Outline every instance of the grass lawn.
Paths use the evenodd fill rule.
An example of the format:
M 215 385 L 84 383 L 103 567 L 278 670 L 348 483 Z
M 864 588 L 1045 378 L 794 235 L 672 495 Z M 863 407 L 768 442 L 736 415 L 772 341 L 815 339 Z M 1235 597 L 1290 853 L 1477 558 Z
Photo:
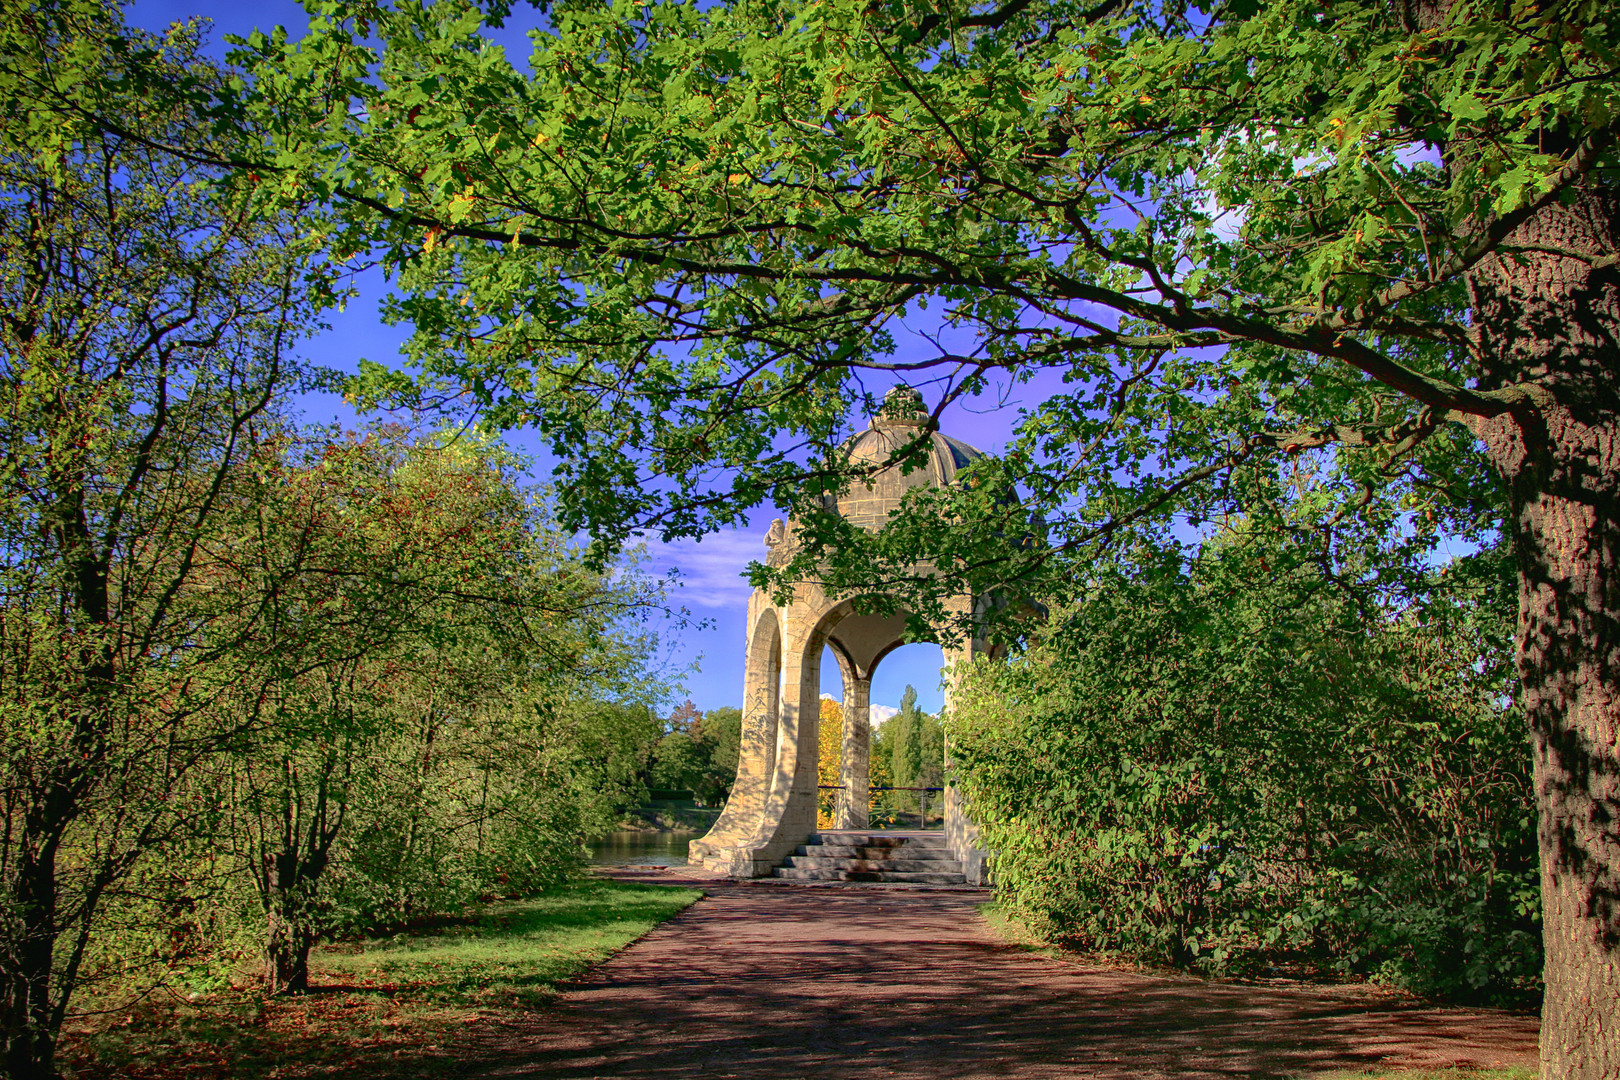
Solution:
M 565 983 L 699 899 L 698 890 L 591 879 L 537 898 L 491 906 L 464 922 L 386 939 L 331 945 L 312 956 L 312 994 L 271 1000 L 243 989 L 192 1001 L 156 1002 L 77 1033 L 64 1046 L 65 1073 L 78 1077 L 127 1077 L 133 1080 L 214 1080 L 355 1075 L 427 1077 L 452 1073 L 462 1062 L 453 1051 L 479 1024 L 498 1024 L 513 1012 L 543 1004 Z

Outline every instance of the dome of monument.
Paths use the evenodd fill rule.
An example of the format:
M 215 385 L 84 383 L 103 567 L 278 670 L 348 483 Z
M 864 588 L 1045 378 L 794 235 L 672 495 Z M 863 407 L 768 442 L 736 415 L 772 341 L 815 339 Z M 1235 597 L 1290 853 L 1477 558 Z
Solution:
M 907 471 L 898 465 L 889 466 L 868 477 L 852 480 L 850 487 L 838 500 L 837 509 L 850 523 L 869 529 L 881 528 L 909 490 L 922 487 L 943 487 L 953 483 L 958 471 L 984 455 L 968 444 L 937 431 L 927 432 L 927 454 Z M 891 389 L 869 426 L 846 443 L 852 465 L 877 465 L 892 459 L 921 434 L 929 419 L 916 390 L 904 386 Z

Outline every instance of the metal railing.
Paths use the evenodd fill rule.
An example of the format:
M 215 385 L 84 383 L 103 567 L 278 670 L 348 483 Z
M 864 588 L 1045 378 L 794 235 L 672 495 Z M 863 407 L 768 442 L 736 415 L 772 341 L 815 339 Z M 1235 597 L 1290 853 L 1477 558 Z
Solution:
M 868 792 L 893 791 L 912 791 L 919 792 L 919 808 L 918 815 L 920 827 L 926 829 L 927 825 L 927 810 L 930 794 L 944 791 L 944 787 L 880 786 L 870 786 Z M 833 785 L 819 784 L 817 790 L 844 790 L 846 785 Z

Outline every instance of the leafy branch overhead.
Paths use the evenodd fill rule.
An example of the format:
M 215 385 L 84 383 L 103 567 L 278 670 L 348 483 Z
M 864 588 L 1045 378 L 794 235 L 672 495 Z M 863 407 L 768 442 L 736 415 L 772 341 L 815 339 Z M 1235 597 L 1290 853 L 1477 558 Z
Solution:
M 254 74 L 248 106 L 274 143 L 262 187 L 284 196 L 326 195 L 349 212 L 344 242 L 357 251 L 381 244 L 406 291 L 391 313 L 418 328 L 410 348 L 423 380 L 475 401 L 495 424 L 539 426 L 564 457 L 566 515 L 606 536 L 646 523 L 678 535 L 734 522 L 761 498 L 801 507 L 841 482 L 816 464 L 834 461 L 849 409 L 894 376 L 937 383 L 936 417 L 953 402 L 1053 369 L 1072 387 L 1028 415 L 1004 467 L 1045 504 L 1073 507 L 1078 493 L 1123 495 L 1112 472 L 1142 431 L 1159 432 L 1154 472 L 1169 481 L 1186 466 L 1325 444 L 1347 429 L 1434 433 L 1437 421 L 1491 418 L 1539 391 L 1493 368 L 1467 312 L 1466 275 L 1487 261 L 1521 257 L 1515 229 L 1613 162 L 1616 28 L 1601 4 L 1542 8 L 1452 4 L 1439 19 L 1362 4 L 1017 4 L 918 11 L 904 4 L 746 2 L 720 6 L 571 4 L 553 9 L 524 74 L 483 37 L 475 6 L 326 4 L 308 39 L 254 36 L 241 51 Z M 966 329 L 969 347 L 921 346 L 909 327 Z M 404 390 L 399 378 L 371 368 L 360 389 L 373 394 Z M 1573 253 L 1600 269 L 1609 256 Z

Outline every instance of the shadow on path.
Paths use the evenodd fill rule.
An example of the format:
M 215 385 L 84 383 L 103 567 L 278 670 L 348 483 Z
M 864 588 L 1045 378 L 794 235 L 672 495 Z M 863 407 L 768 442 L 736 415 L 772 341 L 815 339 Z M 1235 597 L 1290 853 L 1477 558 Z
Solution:
M 1300 989 L 1224 984 L 1087 967 L 1042 958 L 996 942 L 976 912 L 986 894 L 704 882 L 711 895 L 594 971 L 552 1007 L 477 1033 L 457 1053 L 469 1075 L 530 1080 L 732 1077 L 766 1080 L 873 1078 L 1122 1078 L 1289 1077 L 1325 1070 L 1377 1066 L 1484 1066 L 1535 1062 L 1536 1020 L 1511 1013 L 1429 1007 L 1350 988 Z

